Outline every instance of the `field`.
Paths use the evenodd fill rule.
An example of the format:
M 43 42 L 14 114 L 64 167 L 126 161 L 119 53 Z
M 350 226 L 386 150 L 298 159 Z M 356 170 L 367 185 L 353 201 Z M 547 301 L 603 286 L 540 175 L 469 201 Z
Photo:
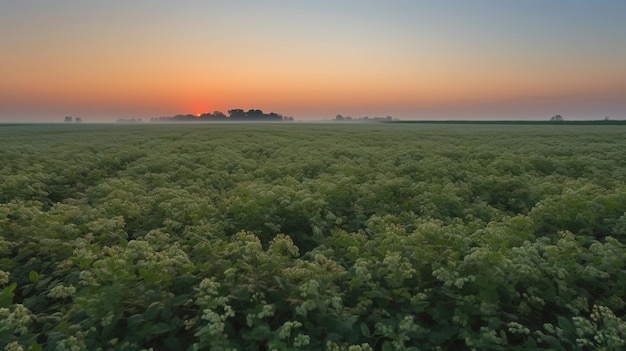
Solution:
M 0 125 L 0 343 L 7 350 L 142 350 L 567 350 L 624 350 L 626 339 L 626 126 L 590 125 L 269 124 L 249 125 L 57 125 Z

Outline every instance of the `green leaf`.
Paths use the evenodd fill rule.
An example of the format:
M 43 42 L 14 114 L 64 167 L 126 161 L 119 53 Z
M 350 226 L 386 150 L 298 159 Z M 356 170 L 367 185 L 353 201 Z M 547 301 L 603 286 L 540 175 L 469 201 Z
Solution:
M 545 342 L 554 350 L 566 351 L 566 350 L 558 339 L 550 335 L 543 335 L 542 338 L 544 342 Z
M 172 301 L 172 305 L 176 307 L 178 307 L 182 305 L 187 302 L 191 295 L 189 294 L 180 294 L 182 295 L 177 295 Z
M 169 350 L 180 350 L 182 349 L 182 345 L 179 339 L 173 336 L 170 336 L 164 340 L 164 343 L 165 347 Z
M 562 316 L 558 316 L 557 319 L 559 327 L 565 331 L 571 333 L 575 332 L 575 329 L 572 323 L 566 318 Z
M 32 270 L 29 273 L 28 277 L 30 282 L 35 283 L 39 280 L 39 275 L 36 271 Z
M 64 332 L 67 330 L 68 322 L 66 321 L 62 321 L 56 325 L 53 329 L 55 331 L 63 333 Z
M 248 288 L 244 286 L 237 288 L 229 294 L 228 298 L 242 301 L 246 301 L 250 299 L 250 294 Z
M 135 314 L 135 315 L 130 316 L 127 321 L 127 323 L 130 329 L 134 329 L 141 328 L 142 324 L 143 326 L 145 322 L 145 320 L 143 316 L 139 314 Z
M 275 339 L 268 342 L 268 349 L 274 349 L 280 351 L 286 351 L 288 348 L 286 344 L 279 340 Z
M 144 314 L 144 318 L 147 320 L 154 320 L 157 316 L 159 312 L 162 308 L 160 302 L 154 302 L 149 306 Z
M 354 333 L 352 326 L 355 321 L 336 319 L 328 319 L 325 321 L 325 325 L 324 329 L 337 333 L 340 337 L 350 335 Z
M 3 293 L 9 295 L 10 293 L 12 298 L 13 297 L 13 293 L 17 286 L 17 282 L 16 284 L 15 282 L 7 286 L 3 289 Z
M 368 338 L 371 337 L 370 331 L 368 327 L 365 323 L 361 323 L 360 327 L 362 335 Z
M 157 323 L 157 324 L 150 326 L 149 330 L 151 335 L 156 335 L 163 334 L 168 332 L 172 329 L 171 328 L 168 324 L 164 323 Z
M 14 291 L 17 287 L 17 283 L 13 283 L 5 287 L 0 295 L 0 307 L 6 307 L 13 303 Z
M 379 289 L 369 291 L 365 294 L 370 298 L 381 298 L 385 300 L 389 300 L 391 299 L 390 295 L 387 290 L 383 288 L 379 288 Z
M 413 305 L 413 313 L 420 313 L 426 310 L 426 309 L 430 304 L 430 302 L 428 301 L 421 301 L 414 304 Z
M 139 268 L 138 270 L 139 276 L 143 279 L 148 283 L 153 283 L 158 282 L 161 280 L 159 274 L 156 272 L 143 268 Z
M 254 327 L 248 335 L 248 336 L 251 340 L 258 341 L 266 340 L 271 334 L 271 329 L 266 325 L 259 325 Z

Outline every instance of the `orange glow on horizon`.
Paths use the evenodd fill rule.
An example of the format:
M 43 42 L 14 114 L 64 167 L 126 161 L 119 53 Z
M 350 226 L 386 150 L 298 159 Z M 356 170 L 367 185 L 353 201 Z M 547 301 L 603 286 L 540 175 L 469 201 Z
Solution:
M 151 12 L 131 2 L 115 2 L 104 7 L 95 2 L 73 8 L 66 4 L 40 7 L 17 1 L 0 13 L 0 45 L 3 49 L 0 67 L 0 120 L 16 120 L 22 117 L 58 120 L 59 116 L 80 115 L 88 119 L 146 118 L 190 114 L 194 116 L 233 109 L 258 109 L 304 119 L 333 118 L 336 114 L 391 115 L 398 118 L 425 118 L 433 112 L 458 116 L 489 114 L 517 118 L 523 110 L 525 115 L 538 118 L 558 114 L 586 117 L 623 116 L 626 109 L 626 80 L 623 18 L 616 15 L 624 4 L 607 6 L 564 6 L 556 2 L 539 12 L 536 4 L 513 2 L 495 6 L 477 5 L 459 14 L 442 2 L 408 2 L 396 7 L 378 1 L 363 7 L 359 2 L 341 4 L 342 15 L 336 15 L 336 4 L 309 2 L 194 3 L 184 7 L 160 1 Z M 285 16 L 258 16 L 260 10 Z M 590 24 L 582 27 L 579 22 L 584 14 Z M 502 32 L 503 23 L 514 23 Z

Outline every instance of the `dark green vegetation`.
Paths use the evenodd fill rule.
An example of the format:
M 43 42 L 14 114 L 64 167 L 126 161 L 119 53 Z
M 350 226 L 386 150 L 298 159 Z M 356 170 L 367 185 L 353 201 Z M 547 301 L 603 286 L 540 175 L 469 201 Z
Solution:
M 467 350 L 623 350 L 626 338 L 626 213 L 626 128 L 617 126 L 540 126 L 388 124 L 320 125 L 283 124 L 279 125 L 152 125 L 98 126 L 90 125 L 0 126 L 0 343 L 10 349 L 105 349 L 318 350 Z

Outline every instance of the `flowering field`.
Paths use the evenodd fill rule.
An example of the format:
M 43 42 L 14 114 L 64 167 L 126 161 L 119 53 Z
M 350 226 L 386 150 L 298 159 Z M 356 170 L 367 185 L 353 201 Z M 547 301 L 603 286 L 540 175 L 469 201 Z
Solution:
M 624 350 L 626 341 L 626 126 L 535 126 L 391 124 L 339 125 L 290 124 L 286 125 L 0 125 L 0 343 L 7 350 L 358 350 Z

